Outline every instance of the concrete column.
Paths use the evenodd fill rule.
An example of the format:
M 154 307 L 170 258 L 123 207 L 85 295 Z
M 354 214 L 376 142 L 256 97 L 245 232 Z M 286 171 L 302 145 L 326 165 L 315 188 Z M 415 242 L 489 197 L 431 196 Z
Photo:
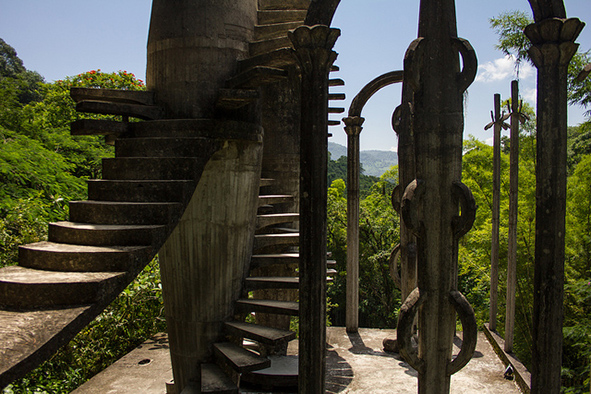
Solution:
M 564 284 L 564 264 L 566 191 L 567 125 L 567 77 L 568 65 L 578 47 L 574 42 L 585 25 L 576 18 L 565 19 L 564 5 L 559 11 L 561 19 L 552 17 L 557 10 L 549 9 L 546 5 L 531 1 L 536 22 L 525 29 L 525 33 L 532 43 L 529 53 L 531 58 L 538 70 L 537 111 L 536 225 L 533 328 L 532 375 L 532 393 L 537 394 L 545 393 L 560 394 Z
M 337 54 L 331 50 L 341 31 L 321 25 L 312 27 L 302 26 L 288 35 L 294 46 L 301 72 L 302 101 L 301 106 L 300 185 L 300 332 L 299 361 L 299 392 L 312 394 L 325 393 L 326 313 L 326 220 L 327 188 L 328 86 L 329 72 Z
M 504 351 L 508 352 L 512 352 L 513 348 L 515 315 L 516 283 L 517 255 L 517 236 L 518 202 L 519 154 L 519 117 L 520 119 L 518 81 L 512 81 L 511 88 L 511 122 L 510 145 L 510 179 L 509 202 L 508 235 L 507 281 L 506 302 L 505 339 Z
M 360 170 L 360 134 L 364 120 L 362 117 L 355 116 L 344 118 L 345 128 L 348 137 L 347 152 L 347 269 L 346 292 L 346 328 L 347 332 L 355 333 L 358 332 L 359 298 L 359 218 L 360 196 L 359 188 Z
M 494 110 L 493 121 L 494 125 L 493 136 L 493 191 L 492 214 L 491 254 L 491 274 L 490 295 L 489 326 L 491 330 L 496 331 L 498 304 L 499 257 L 500 206 L 500 166 L 501 162 L 500 151 L 500 140 L 503 121 L 501 117 L 501 99 L 500 94 L 494 94 Z

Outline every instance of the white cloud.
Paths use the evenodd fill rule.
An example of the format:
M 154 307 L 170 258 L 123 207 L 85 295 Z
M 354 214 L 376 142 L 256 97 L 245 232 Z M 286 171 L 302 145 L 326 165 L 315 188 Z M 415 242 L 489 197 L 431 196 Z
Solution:
M 535 88 L 529 88 L 531 89 L 526 89 L 523 95 L 522 96 L 525 101 L 531 103 L 535 106 L 537 101 L 537 89 Z
M 492 61 L 479 65 L 478 74 L 476 78 L 476 82 L 482 82 L 487 83 L 511 79 L 516 77 L 516 63 L 512 56 L 507 56 L 505 57 L 496 59 Z M 535 70 L 528 62 L 521 62 L 519 69 L 519 78 L 523 80 L 535 75 Z
M 398 148 L 397 146 L 393 146 L 388 150 L 392 152 L 397 152 L 397 148 Z

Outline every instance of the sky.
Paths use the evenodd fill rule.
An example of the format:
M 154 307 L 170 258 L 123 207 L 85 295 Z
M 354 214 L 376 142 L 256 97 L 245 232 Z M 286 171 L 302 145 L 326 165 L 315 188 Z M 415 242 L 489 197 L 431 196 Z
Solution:
M 149 26 L 151 0 L 0 0 L 0 37 L 15 49 L 27 69 L 37 71 L 49 82 L 88 71 L 99 69 L 105 72 L 123 70 L 134 73 L 140 79 L 145 80 L 147 35 Z M 331 106 L 342 106 L 347 110 L 352 98 L 372 79 L 387 72 L 402 69 L 403 58 L 408 46 L 417 36 L 419 0 L 342 0 L 332 24 L 342 31 L 334 48 L 339 55 L 335 63 L 341 69 L 331 76 L 345 80 L 345 87 L 331 87 L 331 92 L 346 93 L 347 99 L 343 102 L 331 102 Z M 483 142 L 491 138 L 491 131 L 484 131 L 484 126 L 489 122 L 495 93 L 500 93 L 502 100 L 510 98 L 510 82 L 515 78 L 514 63 L 495 48 L 497 36 L 490 27 L 489 19 L 505 11 L 520 10 L 531 16 L 528 0 L 456 0 L 459 36 L 470 41 L 478 56 L 479 68 L 477 78 L 468 90 L 465 102 L 465 138 L 472 135 Z M 400 104 L 400 84 L 385 88 L 372 97 L 361 114 L 366 119 L 361 136 L 361 150 L 396 150 L 397 141 L 390 124 L 393 110 Z M 520 69 L 520 94 L 523 100 L 535 106 L 536 69 L 523 63 Z M 591 24 L 591 0 L 565 0 L 568 17 L 576 17 Z M 576 125 L 584 121 L 584 107 L 569 107 L 569 125 Z M 582 51 L 591 50 L 591 25 L 583 30 L 577 41 Z M 329 129 L 334 136 L 329 140 L 346 146 L 346 135 L 341 125 Z M 331 115 L 331 119 L 340 119 L 341 115 Z

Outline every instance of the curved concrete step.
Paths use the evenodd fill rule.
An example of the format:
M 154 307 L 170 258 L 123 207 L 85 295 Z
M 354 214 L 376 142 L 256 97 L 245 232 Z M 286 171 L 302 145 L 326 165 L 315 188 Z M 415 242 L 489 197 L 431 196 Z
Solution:
M 39 242 L 19 247 L 19 266 L 40 270 L 70 272 L 119 272 L 128 271 L 136 267 L 138 259 L 144 260 L 149 258 L 155 253 L 151 247 L 147 246 L 91 246 L 55 243 L 51 242 Z
M 150 91 L 137 91 L 131 90 L 84 88 L 74 87 L 70 89 L 70 95 L 76 103 L 87 100 L 94 100 L 125 103 L 131 103 L 150 106 L 154 104 L 154 99 L 155 93 Z
M 285 392 L 279 388 L 296 387 L 298 386 L 299 361 L 297 355 L 287 355 L 285 356 L 268 356 L 271 361 L 271 366 L 267 368 L 255 371 L 245 373 L 240 377 L 243 381 L 256 384 L 266 391 L 270 390 L 274 391 Z
M 280 253 L 278 254 L 256 254 L 251 257 L 251 269 L 269 266 L 273 265 L 292 264 L 299 264 L 299 253 Z
M 149 120 L 160 119 L 163 114 L 161 107 L 136 104 L 114 102 L 94 100 L 85 100 L 77 103 L 76 106 L 76 111 L 80 112 L 110 115 L 118 115 L 135 117 L 140 119 Z
M 106 158 L 102 160 L 102 171 L 103 179 L 112 180 L 197 180 L 201 175 L 208 158 L 184 157 L 131 157 L 129 158 Z
M 28 310 L 59 306 L 84 305 L 95 303 L 112 293 L 125 278 L 125 273 L 119 272 L 97 272 L 91 273 L 69 272 L 58 272 L 38 270 L 15 266 L 0 268 L 0 307 Z
M 70 220 L 74 222 L 83 223 L 115 225 L 168 225 L 175 222 L 181 216 L 183 205 L 179 203 L 157 202 L 129 202 L 95 201 L 90 200 L 86 201 L 73 201 L 69 203 L 70 211 Z
M 301 26 L 301 22 L 298 21 L 294 22 L 289 22 L 272 24 L 262 25 L 256 25 L 254 35 L 255 41 L 259 41 L 287 36 L 287 32 Z
M 113 180 L 95 179 L 87 181 L 88 187 L 88 199 L 99 201 L 134 202 L 183 202 L 188 200 L 194 191 L 197 182 L 190 180 Z
M 162 225 L 107 225 L 80 223 L 64 221 L 49 224 L 48 239 L 51 242 L 67 244 L 94 246 L 108 246 L 112 245 L 129 246 L 146 246 L 155 244 L 164 239 L 166 232 L 166 226 Z
M 292 48 L 292 44 L 290 39 L 286 36 L 282 37 L 265 40 L 258 41 L 254 41 L 249 43 L 249 56 L 255 56 L 259 55 L 283 48 Z
M 233 110 L 241 108 L 256 101 L 256 100 L 260 98 L 260 95 L 258 91 L 254 89 L 220 89 L 219 92 L 218 98 L 216 102 L 216 107 L 223 109 Z
M 249 277 L 245 279 L 245 286 L 247 290 L 274 289 L 299 289 L 299 277 Z
M 299 246 L 299 233 L 283 233 L 279 234 L 261 234 L 255 235 L 254 245 L 253 250 L 256 252 L 265 248 L 277 246 Z
M 242 72 L 257 66 L 262 66 L 279 68 L 283 68 L 287 66 L 293 65 L 297 62 L 292 48 L 282 48 L 244 59 L 238 62 L 238 71 Z
M 290 341 L 296 337 L 296 333 L 291 331 L 282 330 L 250 323 L 232 321 L 225 323 L 224 327 L 227 333 L 233 336 L 247 338 L 266 345 L 275 346 Z
M 125 138 L 117 140 L 115 146 L 115 153 L 117 158 L 130 157 L 157 158 L 176 157 L 210 157 L 215 150 L 213 144 L 209 144 L 209 140 L 203 137 L 146 137 L 144 138 Z
M 257 215 L 257 229 L 261 229 L 271 225 L 292 223 L 293 222 L 299 221 L 299 213 L 280 213 L 278 214 L 267 214 Z
M 252 312 L 269 313 L 296 316 L 299 314 L 299 304 L 296 302 L 287 301 L 267 300 L 241 299 L 236 302 L 236 308 L 239 313 L 248 313 Z
M 307 10 L 310 4 L 311 0 L 258 0 L 258 10 L 269 10 L 292 9 Z
M 280 68 L 264 66 L 256 66 L 243 72 L 230 79 L 226 83 L 226 87 L 233 89 L 255 89 L 263 85 L 287 79 L 287 72 Z
M 201 364 L 201 393 L 206 394 L 238 394 L 239 390 L 230 377 L 216 364 Z
M 4 387 L 34 368 L 44 360 L 49 358 L 55 350 L 67 342 L 94 317 L 90 306 L 74 307 L 28 311 L 12 311 L 0 309 L 0 387 Z
M 260 126 L 252 123 L 231 120 L 217 119 L 173 119 L 171 120 L 161 120 L 130 123 L 130 137 L 140 138 L 157 137 L 203 137 L 212 139 L 210 144 L 223 144 L 223 140 L 233 139 L 261 141 L 262 137 L 262 130 Z
M 252 352 L 232 343 L 226 342 L 221 343 L 216 343 L 213 345 L 214 355 L 218 363 L 226 364 L 237 372 L 241 373 L 269 367 L 271 363 L 269 359 L 265 357 L 262 357 Z
M 259 206 L 267 205 L 271 205 L 284 203 L 293 202 L 294 199 L 292 195 L 260 195 L 258 200 L 259 202 Z

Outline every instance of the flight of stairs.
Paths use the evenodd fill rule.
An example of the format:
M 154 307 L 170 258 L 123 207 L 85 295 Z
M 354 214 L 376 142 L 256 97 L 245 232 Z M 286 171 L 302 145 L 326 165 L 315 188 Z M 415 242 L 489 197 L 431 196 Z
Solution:
M 72 123 L 72 135 L 105 135 L 106 140 L 115 145 L 115 158 L 103 159 L 103 180 L 88 180 L 88 201 L 70 201 L 70 220 L 49 224 L 48 241 L 22 246 L 19 252 L 19 265 L 0 269 L 0 388 L 21 376 L 49 357 L 95 318 L 137 275 L 158 251 L 174 228 L 199 181 L 199 175 L 210 157 L 220 148 L 222 141 L 216 130 L 225 122 L 235 122 L 232 115 L 259 99 L 258 87 L 287 78 L 286 68 L 296 64 L 287 32 L 303 24 L 310 0 L 259 0 L 258 22 L 248 58 L 238 62 L 238 72 L 218 94 L 218 119 L 190 120 L 191 126 L 186 128 L 180 120 L 172 132 L 162 117 L 163 111 L 155 105 L 153 93 L 96 89 L 73 89 L 71 93 L 80 112 L 121 115 L 123 122 L 87 119 Z M 288 373 L 276 373 L 271 364 L 283 365 L 287 356 L 274 356 L 274 349 L 285 347 L 297 335 L 293 332 L 244 322 L 242 318 L 247 315 L 261 313 L 298 316 L 298 302 L 248 298 L 247 294 L 255 290 L 297 290 L 299 285 L 297 276 L 283 277 L 261 277 L 248 275 L 244 283 L 245 297 L 236 301 L 235 312 L 238 319 L 224 323 L 228 341 L 212 344 L 216 362 L 202 365 L 202 393 L 237 393 L 241 377 L 266 388 L 293 386 L 297 383 L 297 359 L 289 361 Z M 262 179 L 260 202 L 251 268 L 275 265 L 298 265 L 298 253 L 297 212 L 286 212 L 281 207 L 294 196 L 268 192 L 273 188 L 273 179 Z M 330 94 L 329 100 L 344 100 L 343 94 Z M 329 86 L 342 86 L 342 80 L 333 79 Z M 330 108 L 329 113 L 343 113 L 343 108 Z M 145 122 L 128 122 L 129 117 L 139 118 Z M 329 125 L 338 125 L 341 121 L 329 121 Z

